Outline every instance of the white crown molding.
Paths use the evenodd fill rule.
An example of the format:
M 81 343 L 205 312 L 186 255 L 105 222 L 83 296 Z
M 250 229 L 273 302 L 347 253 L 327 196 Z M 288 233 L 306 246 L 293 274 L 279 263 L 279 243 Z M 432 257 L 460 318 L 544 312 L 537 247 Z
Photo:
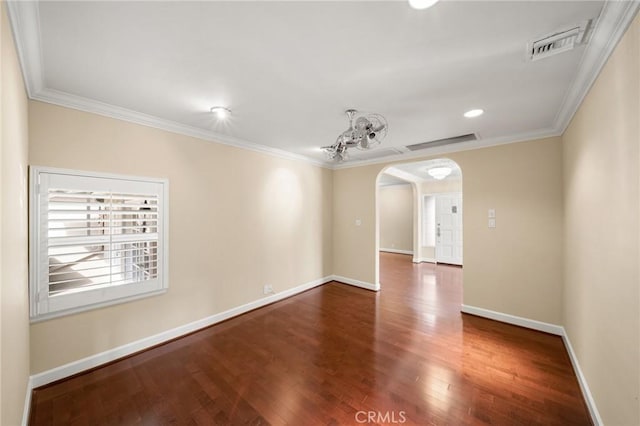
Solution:
M 193 137 L 221 144 L 262 153 L 285 159 L 306 162 L 320 167 L 329 168 L 332 167 L 324 162 L 297 154 L 236 138 L 211 131 L 183 124 L 109 104 L 51 89 L 44 89 L 30 97 L 32 99 L 78 110 L 121 120 L 170 132 Z
M 18 1 L 6 1 L 9 16 L 28 94 L 31 99 L 37 100 L 131 122 L 227 145 L 259 152 L 281 158 L 299 161 L 334 170 L 376 164 L 400 162 L 426 157 L 557 136 L 563 133 L 595 80 L 640 7 L 640 0 L 627 1 L 607 0 L 598 19 L 574 81 L 566 94 L 552 127 L 523 133 L 428 149 L 376 159 L 337 164 L 294 153 L 171 121 L 108 104 L 46 88 L 44 84 L 44 72 L 42 60 L 38 1 Z
M 44 87 L 44 69 L 42 55 L 39 10 L 39 1 L 7 1 L 8 13 L 27 91 L 30 99 L 44 102 L 113 118 L 192 137 L 262 153 L 285 159 L 305 162 L 317 166 L 325 168 L 332 168 L 331 164 L 324 161 L 232 137 L 215 132 L 186 125 L 113 105 Z
M 420 150 L 406 153 L 401 155 L 385 157 L 384 158 L 355 162 L 334 164 L 333 169 L 336 170 L 378 164 L 395 164 L 407 162 L 408 160 L 425 159 L 437 156 L 458 152 L 467 151 L 520 142 L 525 142 L 533 140 L 560 136 L 562 133 L 555 129 L 542 129 L 540 130 L 513 135 L 486 139 L 481 139 L 470 142 L 465 142 Z
M 640 8 L 640 0 L 624 1 L 607 0 L 592 32 L 591 39 L 587 45 L 576 75 L 555 118 L 555 127 L 559 134 L 563 134 L 595 81 Z
M 333 170 L 376 164 L 402 162 L 406 160 L 490 147 L 551 137 L 559 136 L 563 134 L 591 87 L 627 29 L 640 9 L 640 0 L 629 1 L 611 0 L 606 0 L 599 18 L 596 23 L 575 77 L 567 92 L 551 128 L 543 129 L 496 138 L 482 139 L 475 141 L 427 149 L 384 158 L 346 163 L 335 164 Z
M 37 1 L 6 1 L 9 19 L 28 95 L 31 98 L 38 93 L 44 88 L 44 80 L 43 63 L 41 53 L 41 39 L 40 30 L 39 7 Z

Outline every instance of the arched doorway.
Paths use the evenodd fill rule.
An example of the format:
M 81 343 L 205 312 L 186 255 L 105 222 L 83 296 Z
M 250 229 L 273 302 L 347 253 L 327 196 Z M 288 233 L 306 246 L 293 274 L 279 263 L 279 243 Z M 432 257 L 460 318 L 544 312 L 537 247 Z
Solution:
M 444 158 L 392 165 L 382 170 L 376 180 L 376 249 L 379 256 L 380 251 L 410 255 L 413 263 L 425 262 L 449 264 L 463 266 L 463 217 L 462 170 L 455 161 Z M 376 264 L 376 279 L 380 277 L 379 260 Z M 411 221 L 411 226 L 407 227 L 408 217 Z M 409 239 L 411 240 L 411 247 L 406 246 Z

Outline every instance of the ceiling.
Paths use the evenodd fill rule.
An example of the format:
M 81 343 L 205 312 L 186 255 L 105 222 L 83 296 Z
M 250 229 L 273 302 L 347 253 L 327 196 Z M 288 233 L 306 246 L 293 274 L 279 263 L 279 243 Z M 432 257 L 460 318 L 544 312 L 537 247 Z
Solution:
M 352 161 L 336 167 L 457 150 L 473 148 L 561 134 L 605 61 L 639 7 L 637 2 L 572 1 L 442 1 L 428 10 L 416 10 L 399 1 L 266 1 L 154 2 L 75 1 L 8 2 L 11 21 L 31 98 L 286 157 L 297 158 L 331 167 L 318 147 L 331 144 L 348 125 L 344 110 L 351 108 L 384 115 L 389 123 L 388 135 L 377 151 L 353 152 Z M 526 59 L 527 42 L 592 18 L 589 42 L 567 52 L 536 61 Z M 474 132 L 479 140 L 448 147 L 410 153 L 404 146 Z M 208 110 L 221 104 L 234 112 L 226 122 L 218 121 Z M 485 114 L 472 120 L 461 114 L 473 108 L 484 108 Z
M 428 182 L 434 182 L 438 180 L 430 176 L 427 172 L 428 169 L 439 167 L 447 167 L 451 169 L 451 173 L 442 180 L 460 180 L 462 177 L 462 172 L 459 166 L 455 161 L 444 158 L 436 159 L 413 162 L 394 164 L 393 166 L 386 169 L 378 176 L 378 185 L 383 186 Z

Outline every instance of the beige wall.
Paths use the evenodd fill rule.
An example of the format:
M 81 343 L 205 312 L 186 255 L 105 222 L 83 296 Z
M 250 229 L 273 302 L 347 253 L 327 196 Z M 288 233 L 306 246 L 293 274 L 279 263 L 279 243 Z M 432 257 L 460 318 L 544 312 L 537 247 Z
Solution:
M 640 16 L 635 21 L 619 44 L 579 109 L 563 137 L 564 156 L 565 228 L 565 276 L 564 325 L 604 422 L 608 425 L 640 425 L 640 315 L 639 232 L 640 210 L 639 205 L 640 123 Z
M 406 184 L 402 185 L 392 185 L 380 187 L 378 192 L 379 200 L 380 244 L 380 249 L 389 249 L 413 252 L 413 242 L 414 234 L 413 232 L 414 190 L 411 184 Z
M 31 325 L 31 373 L 36 373 L 146 337 L 263 298 L 263 285 L 270 284 L 279 292 L 332 274 L 332 171 L 315 166 L 210 142 L 48 104 L 33 101 L 29 103 L 30 164 L 36 165 L 169 178 L 170 191 L 169 292 L 163 295 L 38 323 Z
M 28 248 L 27 211 L 28 205 L 27 201 L 28 107 L 26 94 L 6 12 L 6 5 L 2 1 L 0 30 L 1 44 L 0 84 L 1 101 L 0 125 L 1 131 L 0 172 L 1 178 L 0 195 L 0 234 L 2 243 L 0 249 L 1 270 L 0 277 L 0 401 L 0 425 L 17 425 L 21 423 L 24 404 L 29 375 L 29 338 L 27 282 L 28 276 L 27 252 Z
M 39 102 L 29 102 L 29 164 L 162 177 L 170 179 L 170 290 L 164 295 L 38 323 L 31 326 L 31 374 L 37 373 L 262 298 L 262 284 L 272 284 L 277 292 L 332 274 L 377 284 L 376 222 L 384 215 L 376 198 L 376 178 L 387 163 L 332 171 Z M 461 166 L 464 178 L 464 304 L 565 326 L 605 424 L 640 424 L 640 222 L 640 127 L 640 25 L 637 18 L 591 90 L 564 136 L 446 155 Z M 2 128 L 0 222 L 2 264 L 0 302 L 1 424 L 19 423 L 28 374 L 29 344 L 26 283 L 26 198 L 27 102 L 2 4 L 1 121 Z M 496 208 L 497 229 L 487 228 L 487 209 Z M 194 205 L 204 208 L 207 215 L 195 212 Z
M 375 267 L 378 257 L 376 241 L 377 236 L 376 229 L 376 202 L 377 176 L 381 167 L 374 165 L 336 170 L 333 174 L 333 258 L 334 274 L 345 277 L 359 280 L 372 284 L 377 283 L 375 275 Z M 360 221 L 360 225 L 356 225 L 356 219 Z
M 555 324 L 561 324 L 562 290 L 562 225 L 563 221 L 561 149 L 559 137 L 449 154 L 447 157 L 457 162 L 462 168 L 464 209 L 463 216 L 464 240 L 464 304 Z M 334 267 L 335 274 L 370 283 L 377 283 L 375 242 L 376 230 L 376 177 L 389 163 L 335 170 L 334 175 Z M 487 229 L 487 211 L 490 207 L 496 209 L 497 229 Z M 361 219 L 361 226 L 356 226 L 354 220 Z

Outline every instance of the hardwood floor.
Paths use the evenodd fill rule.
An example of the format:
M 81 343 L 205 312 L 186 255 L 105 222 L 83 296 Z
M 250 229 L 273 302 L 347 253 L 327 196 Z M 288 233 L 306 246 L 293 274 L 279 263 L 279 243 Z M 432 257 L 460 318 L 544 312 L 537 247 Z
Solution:
M 450 266 L 411 263 L 409 256 L 381 253 L 381 291 L 377 293 L 337 283 L 331 283 L 68 380 L 33 391 L 30 425 L 165 425 L 262 424 L 285 425 L 430 424 L 441 425 L 491 424 L 496 425 L 587 425 L 591 423 L 565 348 L 559 337 L 459 313 L 462 296 L 462 268 Z

